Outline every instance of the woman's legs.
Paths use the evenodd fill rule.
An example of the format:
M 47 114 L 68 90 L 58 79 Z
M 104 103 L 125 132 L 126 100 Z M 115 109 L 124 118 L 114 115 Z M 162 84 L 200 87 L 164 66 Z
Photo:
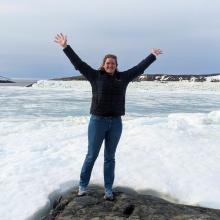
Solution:
M 84 188 L 84 190 L 87 186 L 90 180 L 92 169 L 94 165 L 95 161 L 98 156 L 102 143 L 105 137 L 106 125 L 104 118 L 99 117 L 95 116 L 94 118 L 93 114 L 90 118 L 90 120 L 88 128 L 88 151 L 81 170 L 80 179 L 80 187 Z
M 105 139 L 104 161 L 104 174 L 105 190 L 107 195 L 111 196 L 112 192 L 112 188 L 114 180 L 115 166 L 115 154 L 117 146 L 121 136 L 122 130 L 122 124 L 121 117 L 113 117 L 113 118 L 110 122 L 109 126 L 109 130 L 106 132 Z
M 97 158 L 102 144 L 104 139 L 105 139 L 104 163 L 104 176 L 105 186 L 106 192 L 112 193 L 112 186 L 114 181 L 115 159 L 115 153 L 122 131 L 122 124 L 121 117 L 109 117 L 95 116 L 91 115 L 88 130 L 88 151 L 85 159 L 83 164 L 80 176 L 80 181 L 79 185 L 81 189 L 85 190 L 89 183 L 91 175 L 92 169 Z

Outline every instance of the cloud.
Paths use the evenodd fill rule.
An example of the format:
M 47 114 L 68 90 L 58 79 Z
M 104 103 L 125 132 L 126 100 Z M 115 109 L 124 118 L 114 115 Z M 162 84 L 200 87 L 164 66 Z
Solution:
M 165 51 L 164 56 L 160 58 L 160 62 L 152 67 L 153 69 L 160 68 L 164 70 L 178 72 L 179 70 L 192 71 L 206 70 L 211 72 L 218 71 L 219 63 L 217 59 L 220 48 L 219 40 L 220 34 L 220 17 L 218 12 L 220 7 L 220 0 L 212 0 L 211 5 L 209 0 L 139 0 L 135 1 L 119 0 L 106 1 L 100 0 L 95 0 L 91 1 L 85 0 L 76 1 L 70 0 L 40 0 L 36 1 L 24 0 L 8 0 L 7 3 L 0 3 L 0 20 L 5 22 L 1 23 L 0 59 L 5 61 L 1 63 L 0 72 L 4 67 L 7 72 L 12 71 L 12 65 L 15 69 L 14 72 L 32 72 L 42 67 L 41 71 L 49 71 L 50 67 L 52 72 L 56 72 L 61 65 L 65 62 L 65 58 L 61 59 L 62 55 L 53 41 L 54 35 L 58 32 L 62 32 L 68 35 L 68 41 L 79 54 L 84 59 L 92 65 L 97 66 L 105 53 L 116 53 L 121 59 L 120 64 L 122 69 L 134 64 L 147 54 L 151 47 L 160 47 Z M 35 61 L 44 56 L 48 56 L 44 64 L 40 65 Z M 51 58 L 57 66 L 51 65 L 50 60 Z M 27 65 L 27 61 L 27 57 L 31 57 L 28 61 L 31 65 Z M 67 65 L 62 72 L 66 72 Z M 9 59 L 13 55 L 15 59 Z M 52 56 L 57 53 L 57 57 Z M 16 57 L 22 58 L 17 60 Z

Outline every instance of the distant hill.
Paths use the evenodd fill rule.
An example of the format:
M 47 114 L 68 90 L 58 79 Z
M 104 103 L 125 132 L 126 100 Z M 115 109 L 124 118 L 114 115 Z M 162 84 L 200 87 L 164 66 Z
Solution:
M 8 78 L 1 76 L 0 77 L 0 83 L 16 83 Z
M 86 78 L 82 75 L 78 75 L 80 76 L 65 77 L 59 78 L 50 79 L 53 80 L 60 80 L 64 81 L 79 80 L 86 80 Z

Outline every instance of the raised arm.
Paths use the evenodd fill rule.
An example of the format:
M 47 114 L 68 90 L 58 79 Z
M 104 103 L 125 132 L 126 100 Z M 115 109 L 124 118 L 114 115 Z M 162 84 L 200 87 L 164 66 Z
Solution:
M 90 81 L 90 82 L 94 80 L 97 74 L 97 71 L 95 70 L 86 63 L 81 60 L 80 58 L 73 50 L 68 44 L 67 46 L 67 36 L 65 36 L 61 33 L 55 36 L 55 40 L 54 41 L 60 45 L 63 49 L 64 53 L 66 54 L 70 61 L 74 66 L 76 70 L 79 70 L 82 75 L 88 80 Z
M 131 81 L 142 74 L 143 74 L 146 69 L 156 60 L 156 56 L 157 56 L 163 53 L 162 52 L 160 49 L 153 48 L 152 50 L 151 48 L 151 54 L 148 56 L 138 64 L 130 69 L 127 70 L 122 73 L 124 73 L 126 77 L 129 82 Z

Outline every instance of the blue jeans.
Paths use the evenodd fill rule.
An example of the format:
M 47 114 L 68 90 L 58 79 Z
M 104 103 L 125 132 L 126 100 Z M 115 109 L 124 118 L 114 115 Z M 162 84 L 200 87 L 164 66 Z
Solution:
M 117 146 L 121 136 L 122 130 L 122 123 L 121 116 L 107 116 L 109 117 L 101 116 L 91 115 L 88 128 L 88 151 L 85 159 L 82 168 L 80 176 L 80 187 L 86 188 L 89 183 L 91 175 L 92 170 L 96 159 L 97 159 L 103 140 L 105 140 L 104 159 L 104 175 L 105 191 L 112 191 L 113 182 L 114 182 L 115 158 L 115 154 Z

